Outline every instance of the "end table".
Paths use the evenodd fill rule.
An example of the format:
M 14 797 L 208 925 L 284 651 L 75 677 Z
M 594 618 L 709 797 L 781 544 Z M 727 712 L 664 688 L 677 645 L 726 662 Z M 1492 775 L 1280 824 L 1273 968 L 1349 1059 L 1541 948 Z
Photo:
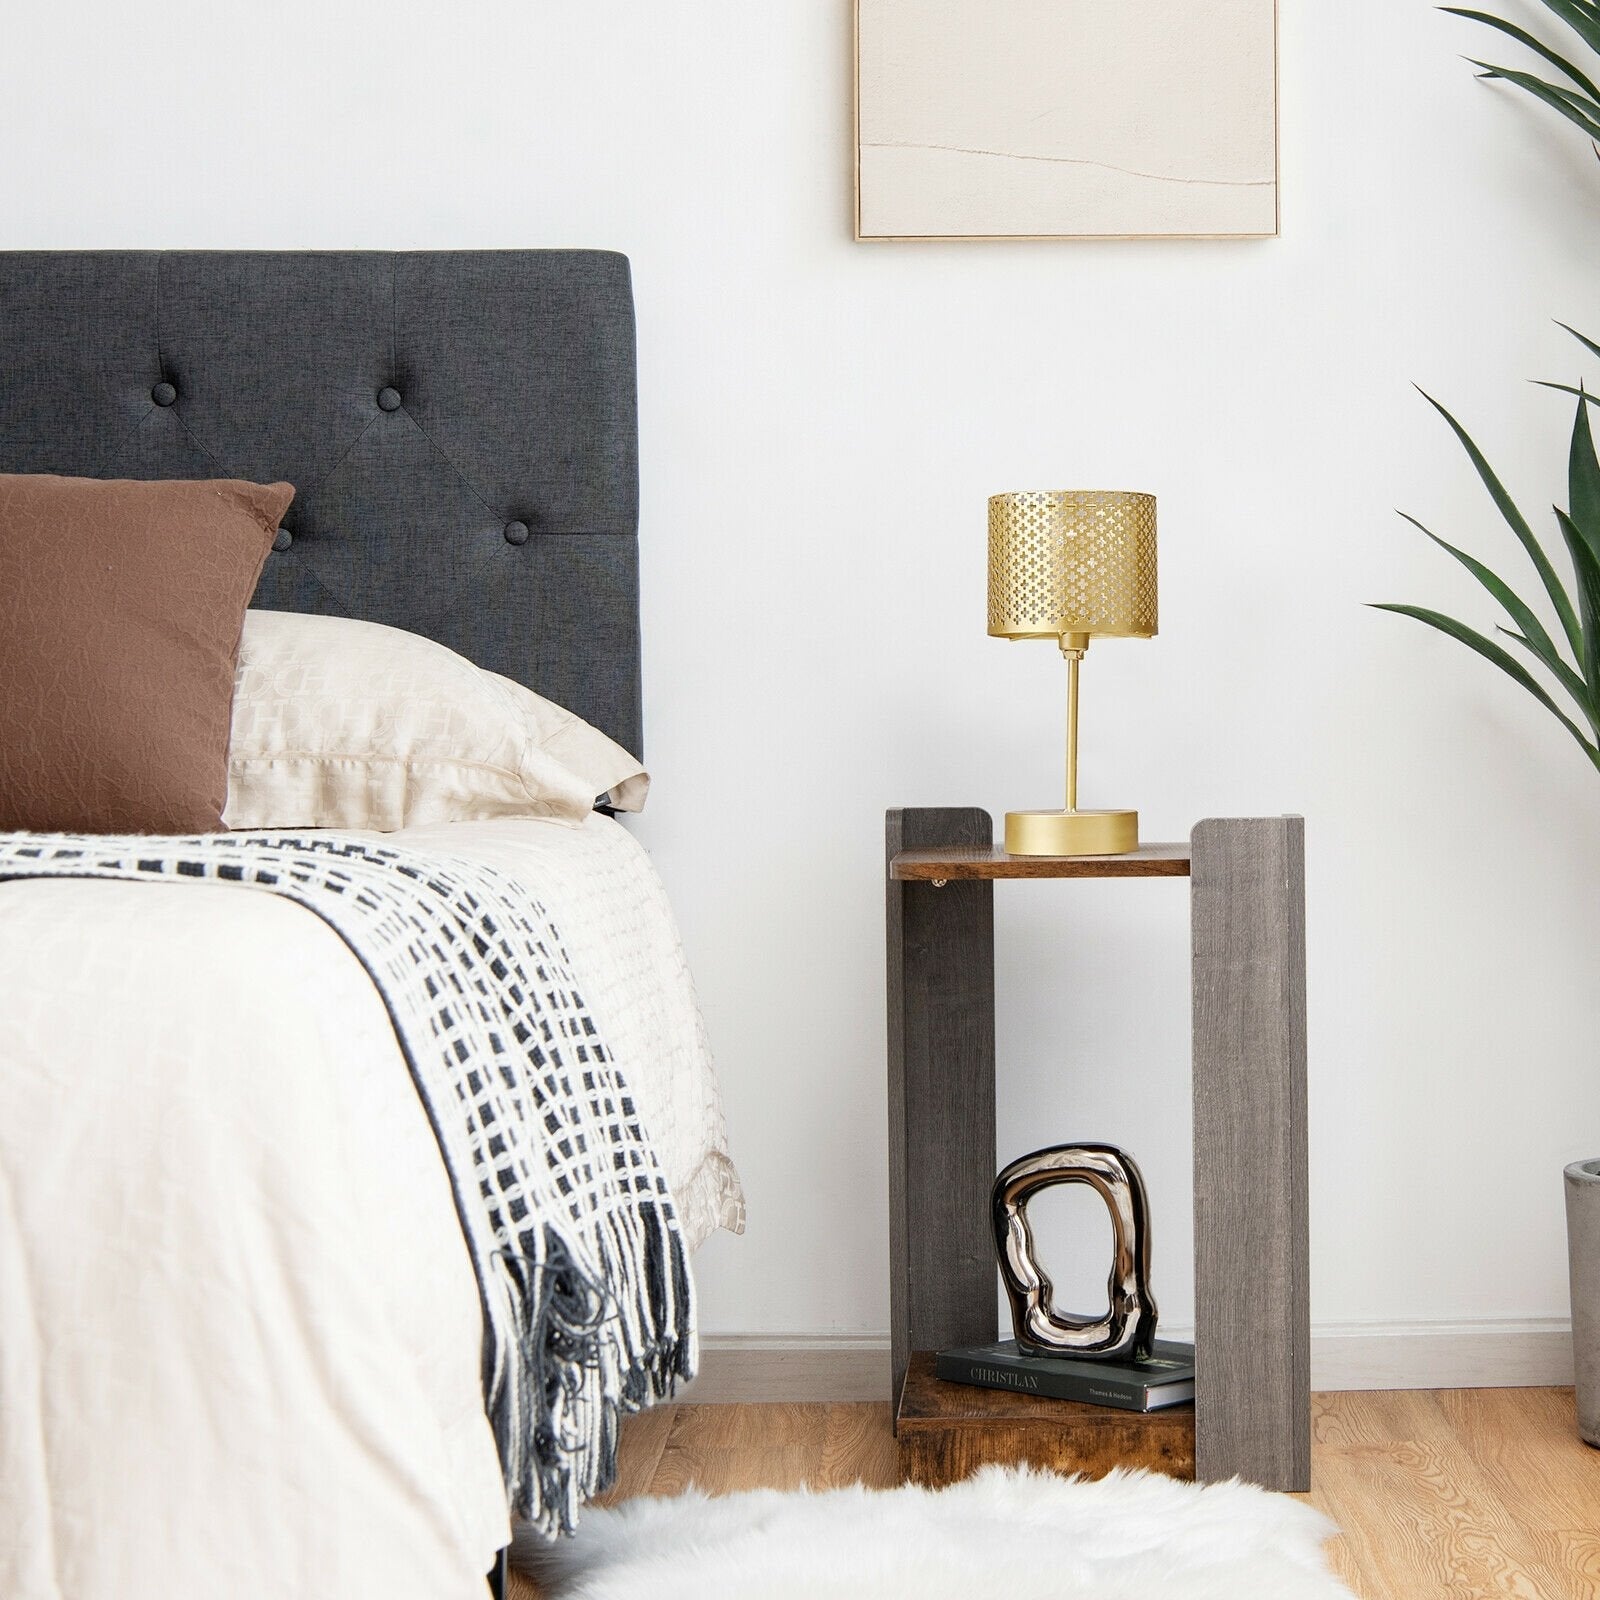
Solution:
M 1212 819 L 1197 824 L 1187 844 L 1149 844 L 1130 855 L 1056 858 L 1009 856 L 995 846 L 991 817 L 976 807 L 889 810 L 886 828 L 892 1379 L 891 1406 L 900 1406 L 913 1354 L 995 1339 L 999 1313 L 988 1195 L 996 1172 L 993 890 L 996 880 L 1089 877 L 1190 879 L 1193 978 L 1194 1218 L 1196 1329 L 1195 1476 L 1207 1482 L 1237 1475 L 1270 1488 L 1303 1492 L 1310 1484 L 1309 1332 L 1303 819 L 1296 817 Z

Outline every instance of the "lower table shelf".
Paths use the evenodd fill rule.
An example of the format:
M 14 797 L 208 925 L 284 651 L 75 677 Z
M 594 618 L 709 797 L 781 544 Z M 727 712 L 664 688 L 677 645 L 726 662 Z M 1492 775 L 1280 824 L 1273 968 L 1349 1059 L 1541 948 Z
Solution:
M 901 1479 L 935 1487 L 956 1482 L 983 1466 L 1025 1464 L 1098 1478 L 1116 1467 L 1144 1468 L 1187 1480 L 1195 1477 L 1195 1415 L 1192 1403 L 1144 1413 L 939 1381 L 933 1352 L 912 1352 L 897 1409 L 897 1438 Z

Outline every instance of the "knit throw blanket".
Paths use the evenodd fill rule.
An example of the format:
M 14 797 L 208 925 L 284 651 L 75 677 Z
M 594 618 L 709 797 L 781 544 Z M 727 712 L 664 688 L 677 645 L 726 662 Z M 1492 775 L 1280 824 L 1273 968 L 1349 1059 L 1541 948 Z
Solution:
M 560 938 L 545 910 L 514 882 L 484 865 L 357 840 L 281 835 L 175 838 L 0 834 L 0 879 L 55 877 L 224 883 L 283 896 L 314 912 L 346 942 L 382 996 L 447 1167 L 484 1304 L 484 1391 L 514 1510 L 548 1536 L 573 1529 L 581 1502 L 613 1479 L 620 1415 L 662 1398 L 695 1372 L 696 1346 L 686 1253 L 669 1192 L 628 1090 L 582 998 Z

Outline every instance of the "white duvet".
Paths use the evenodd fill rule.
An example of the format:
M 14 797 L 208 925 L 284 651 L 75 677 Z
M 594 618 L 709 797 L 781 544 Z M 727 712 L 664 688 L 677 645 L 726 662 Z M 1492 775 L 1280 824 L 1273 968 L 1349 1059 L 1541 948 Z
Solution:
M 215 885 L 40 881 L 0 884 L 0 1596 L 5 1600 L 360 1600 L 484 1600 L 484 1574 L 508 1536 L 505 1493 L 482 1403 L 479 1299 L 444 1168 L 379 997 L 342 941 L 309 911 L 267 894 Z M 743 1217 L 700 1021 L 664 890 L 640 848 L 621 826 L 597 816 L 580 829 L 516 821 L 431 825 L 388 838 L 487 862 L 525 881 L 552 913 L 596 1017 L 638 1101 L 692 1242 Z

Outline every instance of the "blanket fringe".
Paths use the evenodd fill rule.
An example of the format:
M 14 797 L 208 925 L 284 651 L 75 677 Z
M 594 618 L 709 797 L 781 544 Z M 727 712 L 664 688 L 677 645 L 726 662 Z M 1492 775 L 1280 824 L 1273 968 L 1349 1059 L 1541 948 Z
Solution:
M 592 1264 L 579 1260 L 569 1235 L 547 1226 L 528 1255 L 501 1252 L 495 1261 L 494 1284 L 509 1323 L 517 1330 L 519 1359 L 495 1372 L 488 1398 L 490 1417 L 515 1513 L 546 1539 L 574 1531 L 582 1503 L 614 1482 L 621 1417 L 667 1399 L 698 1370 L 692 1290 L 684 1241 L 675 1219 L 651 1202 L 602 1218 L 590 1242 L 597 1258 Z M 620 1299 L 612 1285 L 630 1285 Z

